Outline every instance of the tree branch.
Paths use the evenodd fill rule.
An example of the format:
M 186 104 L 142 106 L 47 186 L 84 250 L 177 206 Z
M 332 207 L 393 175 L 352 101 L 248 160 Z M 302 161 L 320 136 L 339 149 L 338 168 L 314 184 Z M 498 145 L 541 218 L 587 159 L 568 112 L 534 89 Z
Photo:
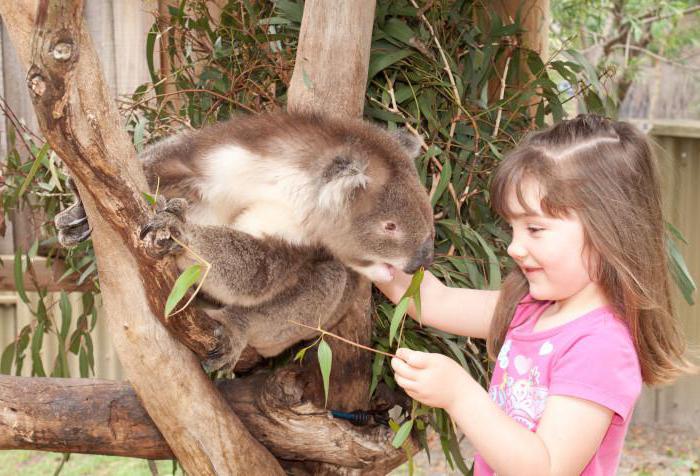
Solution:
M 633 45 L 615 45 L 612 49 L 628 49 L 636 51 L 644 54 L 650 57 L 685 70 L 689 71 L 700 72 L 700 67 L 696 67 L 687 65 L 681 62 L 675 61 L 666 57 L 657 54 L 647 49 Z
M 0 376 L 0 449 L 37 449 L 49 451 L 115 455 L 154 459 L 173 458 L 170 448 L 143 408 L 131 387 L 123 382 L 92 379 L 61 379 Z M 332 418 L 327 410 L 302 401 L 302 381 L 298 367 L 285 369 L 274 374 L 259 373 L 251 377 L 217 382 L 218 389 L 254 435 L 279 458 L 284 460 L 305 461 L 377 472 L 383 468 L 385 472 L 399 464 L 405 457 L 404 451 L 391 447 L 392 434 L 388 427 L 377 425 L 357 427 L 343 420 Z M 415 440 L 410 440 L 413 449 L 417 448 Z M 25 398 L 27 394 L 35 395 L 32 399 Z M 253 472 L 249 467 L 246 473 Z

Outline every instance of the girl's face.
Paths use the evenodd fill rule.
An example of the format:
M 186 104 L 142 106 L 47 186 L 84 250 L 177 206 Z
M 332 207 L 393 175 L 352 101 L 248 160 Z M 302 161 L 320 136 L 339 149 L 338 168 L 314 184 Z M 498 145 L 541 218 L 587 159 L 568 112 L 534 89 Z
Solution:
M 598 288 L 590 277 L 587 253 L 584 249 L 584 234 L 582 225 L 578 217 L 573 213 L 564 218 L 553 217 L 545 214 L 540 207 L 541 189 L 535 180 L 526 180 L 522 185 L 522 191 L 525 202 L 534 213 L 528 213 L 521 205 L 513 189 L 507 198 L 508 208 L 512 214 L 508 221 L 512 228 L 513 239 L 507 251 L 524 273 L 528 281 L 530 293 L 535 299 L 566 302 L 582 294 Z

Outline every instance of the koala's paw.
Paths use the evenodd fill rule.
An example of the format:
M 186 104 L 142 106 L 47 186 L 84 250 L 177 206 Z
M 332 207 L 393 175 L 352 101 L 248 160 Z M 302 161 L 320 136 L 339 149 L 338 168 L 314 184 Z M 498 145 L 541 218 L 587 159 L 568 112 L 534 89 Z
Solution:
M 166 201 L 163 197 L 158 197 L 156 208 L 156 213 L 142 228 L 140 232 L 140 239 L 144 241 L 147 253 L 154 258 L 159 258 L 169 254 L 176 254 L 182 251 L 182 247 L 176 240 L 183 242 L 185 241 L 183 230 L 184 222 L 184 216 L 187 206 L 187 201 L 183 199 L 177 198 Z
M 206 372 L 210 372 L 218 370 L 225 371 L 233 371 L 235 366 L 247 344 L 245 337 L 245 330 L 236 324 L 233 316 L 222 311 L 208 312 L 220 325 L 214 333 L 214 336 L 217 340 L 217 344 L 214 349 L 210 351 L 207 357 L 201 364 Z
M 88 239 L 91 233 L 91 231 L 84 208 L 81 201 L 78 201 L 62 212 L 56 215 L 54 219 L 54 223 L 58 231 L 58 242 L 65 248 L 71 248 Z

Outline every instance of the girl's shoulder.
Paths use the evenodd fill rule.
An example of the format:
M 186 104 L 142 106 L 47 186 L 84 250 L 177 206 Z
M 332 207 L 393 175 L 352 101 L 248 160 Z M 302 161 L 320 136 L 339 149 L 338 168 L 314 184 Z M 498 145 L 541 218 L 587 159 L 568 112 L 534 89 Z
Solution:
M 544 301 L 538 300 L 532 297 L 529 292 L 528 292 L 517 304 L 513 318 L 510 325 L 511 328 L 518 327 L 535 315 L 543 311 L 546 307 L 550 305 L 552 301 Z

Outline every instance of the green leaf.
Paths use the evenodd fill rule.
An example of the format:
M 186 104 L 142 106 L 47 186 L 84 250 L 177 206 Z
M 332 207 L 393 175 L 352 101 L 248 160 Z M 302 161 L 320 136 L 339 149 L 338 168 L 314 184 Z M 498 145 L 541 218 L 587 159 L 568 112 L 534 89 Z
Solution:
M 666 222 L 667 229 L 672 235 L 674 237 L 683 243 L 687 245 L 689 244 L 682 234 L 672 223 L 668 222 Z
M 407 297 L 403 297 L 399 302 L 396 307 L 392 318 L 390 326 L 389 341 L 389 345 L 391 345 L 393 341 L 400 324 L 405 316 L 410 300 L 411 299 Z
M 531 72 L 534 76 L 538 76 L 545 70 L 545 66 L 539 54 L 533 51 L 528 51 L 527 58 L 527 63 L 529 68 Z
M 413 426 L 414 420 L 409 420 L 404 422 L 396 433 L 392 441 L 392 446 L 396 448 L 400 448 L 409 436 Z
M 418 293 L 413 296 L 414 307 L 415 311 L 415 317 L 418 322 L 422 324 L 422 309 L 421 298 L 420 293 Z
M 67 294 L 65 291 L 62 291 L 60 297 L 60 301 L 59 305 L 61 313 L 62 318 L 62 322 L 60 334 L 61 337 L 64 341 L 66 338 L 70 327 L 72 316 L 72 307 Z
M 324 406 L 327 404 L 329 390 L 332 361 L 332 351 L 329 345 L 323 340 L 321 340 L 318 347 L 317 355 L 324 386 L 325 401 Z
M 10 375 L 12 368 L 12 364 L 15 354 L 16 344 L 17 343 L 13 342 L 7 346 L 3 352 L 0 358 L 0 373 Z
M 201 275 L 202 266 L 199 264 L 194 264 L 183 271 L 177 279 L 167 299 L 165 309 L 165 316 L 168 317 L 175 307 L 185 295 L 188 289 L 197 283 Z
M 146 192 L 142 192 L 142 194 L 149 205 L 154 206 L 156 205 L 156 201 L 155 197 Z
M 279 10 L 283 17 L 289 20 L 293 21 L 297 23 L 301 23 L 303 14 L 304 5 L 292 1 L 286 0 L 277 0 L 275 3 L 275 7 Z
M 407 45 L 411 46 L 412 41 L 411 40 L 416 37 L 415 32 L 403 21 L 396 18 L 389 18 L 384 25 L 382 29 L 387 35 Z
M 47 141 L 42 147 L 39 151 L 29 171 L 22 184 L 18 193 L 18 198 L 22 196 L 25 192 L 31 182 L 41 166 L 49 150 L 50 147 Z
M 424 276 L 424 269 L 421 267 L 412 277 L 411 283 L 404 294 L 404 296 L 409 297 L 413 297 L 419 293 L 421 284 Z
M 27 254 L 27 256 L 31 259 L 35 258 L 37 256 L 39 244 L 39 240 L 37 239 L 36 239 L 30 248 Z
M 372 367 L 372 377 L 371 381 L 369 394 L 371 398 L 378 384 L 379 380 L 380 373 L 382 369 L 385 358 L 385 355 L 376 353 L 374 359 Z
M 451 164 L 449 159 L 444 161 L 442 170 L 440 174 L 439 182 L 431 199 L 431 206 L 434 207 L 437 203 L 444 192 L 447 188 L 451 180 L 452 176 L 452 169 Z
M 673 240 L 667 238 L 667 251 L 670 271 L 678 287 L 687 303 L 693 305 L 694 301 L 693 295 L 697 288 L 694 280 L 688 268 L 682 255 Z
M 464 475 L 468 475 L 470 470 L 466 465 L 459 446 L 459 442 L 454 432 L 450 431 L 450 436 L 448 444 L 449 450 L 452 456 L 454 462 L 458 468 Z
M 152 82 L 155 84 L 159 83 L 160 79 L 159 75 L 155 67 L 155 44 L 158 38 L 161 36 L 157 23 L 154 22 L 147 35 L 146 52 L 147 65 Z
M 454 342 L 448 338 L 444 338 L 443 341 L 450 349 L 454 356 L 458 359 L 460 364 L 463 368 L 468 369 L 467 363 L 465 359 L 463 354 L 463 350 Z
M 370 79 L 377 75 L 378 73 L 392 65 L 414 54 L 414 50 L 404 49 L 399 50 L 378 52 L 371 55 L 369 64 L 368 77 Z
M 45 329 L 44 323 L 42 320 L 37 326 L 33 334 L 31 344 L 32 368 L 32 375 L 34 376 L 45 377 L 46 375 L 40 353 L 43 345 L 43 337 Z
M 598 91 L 603 91 L 602 86 L 598 78 L 597 72 L 594 66 L 578 51 L 573 49 L 568 49 L 570 50 L 565 50 L 565 54 L 569 56 L 574 62 L 582 66 L 585 70 L 588 78 L 590 82 L 594 87 Z
M 79 369 L 81 378 L 88 378 L 89 376 L 88 360 L 87 353 L 85 347 L 81 346 L 79 356 Z
M 15 253 L 14 264 L 14 277 L 16 290 L 19 296 L 24 303 L 29 303 L 29 300 L 26 294 L 24 286 L 23 272 L 22 267 L 22 253 L 21 249 L 17 249 Z
M 489 268 L 489 289 L 498 289 L 501 285 L 501 279 L 500 264 L 498 259 L 491 247 L 479 234 L 474 231 L 474 235 L 481 245 L 488 258 Z
M 307 346 L 296 353 L 293 359 L 295 361 L 302 361 L 308 348 Z
M 29 345 L 29 338 L 31 331 L 31 326 L 28 324 L 21 329 L 17 344 L 15 362 L 15 374 L 20 376 L 24 360 L 24 353 Z

